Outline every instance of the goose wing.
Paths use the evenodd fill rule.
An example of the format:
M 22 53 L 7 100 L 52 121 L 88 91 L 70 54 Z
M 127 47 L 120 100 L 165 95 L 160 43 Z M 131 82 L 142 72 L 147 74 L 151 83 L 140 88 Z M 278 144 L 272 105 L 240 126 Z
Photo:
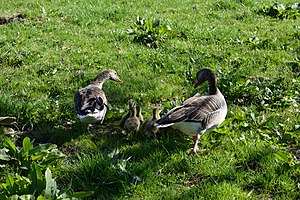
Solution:
M 130 112 L 127 112 L 127 113 L 122 116 L 124 117 L 122 117 L 120 122 L 119 125 L 121 128 L 125 128 L 125 124 L 126 120 L 130 117 Z
M 217 112 L 221 109 L 221 103 L 217 101 L 217 99 L 213 96 L 195 96 L 188 99 L 179 106 L 174 108 L 168 112 L 166 116 L 156 122 L 160 125 L 165 125 L 172 124 L 184 121 L 197 122 L 201 122 L 201 123 L 207 119 L 209 115 L 210 115 Z
M 79 90 L 75 93 L 74 100 L 74 108 L 76 113 L 80 115 L 85 115 L 89 113 L 93 113 L 96 110 L 100 110 L 100 111 L 104 109 L 104 107 L 107 107 L 107 100 L 105 96 L 105 94 L 103 90 L 97 87 L 93 87 L 91 86 L 89 87 L 83 88 Z

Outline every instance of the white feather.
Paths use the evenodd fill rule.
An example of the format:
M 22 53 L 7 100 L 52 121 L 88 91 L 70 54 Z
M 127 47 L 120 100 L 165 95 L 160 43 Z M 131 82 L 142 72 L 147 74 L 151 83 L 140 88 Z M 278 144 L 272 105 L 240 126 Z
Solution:
M 201 134 L 206 132 L 206 130 L 203 130 L 202 124 L 198 122 L 189 122 L 184 121 L 176 123 L 175 123 L 171 126 L 174 128 L 178 130 L 187 135 L 195 136 L 198 132 L 199 133 Z
M 101 121 L 101 124 L 104 119 L 107 109 L 106 107 L 102 110 L 96 110 L 92 113 L 90 113 L 86 115 L 78 115 L 79 119 L 83 122 L 87 124 L 95 123 L 96 122 Z
M 163 125 L 156 123 L 153 125 L 158 128 L 163 128 L 168 127 L 173 125 L 175 123 L 167 124 L 161 124 Z

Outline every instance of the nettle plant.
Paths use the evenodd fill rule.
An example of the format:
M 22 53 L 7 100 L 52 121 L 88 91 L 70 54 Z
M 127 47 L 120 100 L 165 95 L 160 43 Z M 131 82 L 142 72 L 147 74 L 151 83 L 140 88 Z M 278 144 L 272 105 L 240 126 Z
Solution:
M 158 19 L 154 21 L 148 20 L 146 20 L 138 16 L 136 21 L 132 28 L 127 30 L 127 33 L 131 35 L 135 35 L 133 41 L 139 43 L 140 43 L 152 48 L 157 48 L 168 39 L 175 37 L 181 37 L 185 36 L 181 33 L 177 33 L 177 32 L 172 30 L 170 26 L 165 24 L 162 24 L 160 20 Z
M 2 180 L 3 183 L 0 184 L 0 199 L 63 199 L 67 197 L 65 192 L 58 190 L 56 182 L 52 177 L 50 168 L 54 166 L 58 163 L 58 160 L 64 156 L 57 148 L 56 144 L 40 144 L 34 147 L 32 143 L 28 137 L 24 138 L 22 143 L 22 147 L 17 147 L 12 141 L 12 140 L 5 136 L 0 145 L 0 164 Z

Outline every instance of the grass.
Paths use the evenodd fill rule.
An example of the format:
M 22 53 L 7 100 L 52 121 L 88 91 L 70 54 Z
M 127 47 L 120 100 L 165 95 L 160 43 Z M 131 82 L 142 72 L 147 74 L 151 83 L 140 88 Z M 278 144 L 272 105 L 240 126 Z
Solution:
M 222 0 L 214 1 L 95 1 L 28 1 L 0 2 L 0 96 L 0 116 L 16 116 L 18 123 L 13 127 L 18 133 L 16 143 L 27 135 L 38 143 L 55 143 L 66 156 L 55 168 L 53 175 L 61 188 L 70 188 L 69 192 L 94 191 L 87 199 L 281 199 L 299 199 L 299 158 L 299 123 L 300 63 L 299 59 L 300 45 L 299 11 L 292 11 L 286 9 L 277 15 L 269 11 L 275 8 L 275 1 Z M 191 138 L 172 130 L 161 131 L 155 139 L 146 138 L 141 132 L 136 135 L 123 133 L 116 125 L 126 111 L 128 99 L 133 98 L 142 106 L 145 119 L 151 114 L 151 108 L 157 103 L 163 103 L 164 109 L 163 113 L 198 92 L 205 94 L 207 90 L 206 84 L 197 89 L 192 87 L 197 70 L 205 67 L 213 69 L 217 74 L 219 87 L 227 100 L 229 111 L 225 123 L 218 129 L 201 137 L 201 156 L 195 158 L 186 156 L 192 143 Z M 101 71 L 109 68 L 116 69 L 123 83 L 108 82 L 103 86 L 110 101 L 110 109 L 103 125 L 94 127 L 89 133 L 82 125 L 73 111 L 73 97 L 76 90 L 87 84 Z M 138 28 L 133 36 L 126 31 L 134 28 L 138 16 L 152 23 L 159 18 L 161 27 L 170 27 L 171 31 L 163 35 L 148 27 L 147 31 L 157 39 L 157 48 L 152 48 L 134 40 L 134 36 L 145 34 Z M 287 0 L 278 3 L 288 8 L 296 2 Z

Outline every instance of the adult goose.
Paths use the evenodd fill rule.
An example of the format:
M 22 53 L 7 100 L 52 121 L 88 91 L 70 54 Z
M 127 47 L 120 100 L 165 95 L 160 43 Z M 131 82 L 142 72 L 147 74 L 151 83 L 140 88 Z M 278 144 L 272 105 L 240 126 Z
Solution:
M 209 94 L 205 96 L 196 95 L 190 98 L 183 102 L 180 106 L 176 107 L 171 110 L 161 119 L 156 122 L 155 126 L 159 128 L 171 126 L 174 128 L 179 130 L 185 134 L 193 136 L 194 145 L 190 154 L 188 155 L 197 154 L 198 146 L 198 142 L 201 135 L 212 130 L 222 123 L 225 119 L 227 112 L 227 107 L 226 102 L 224 97 L 220 91 L 217 87 L 217 82 L 215 74 L 209 69 L 204 68 L 196 73 L 196 79 L 195 88 L 204 82 L 208 80 L 209 90 Z
M 91 84 L 85 87 L 80 89 L 75 93 L 74 100 L 74 109 L 79 118 L 82 122 L 86 124 L 90 124 L 98 122 L 102 123 L 104 119 L 108 107 L 107 104 L 107 99 L 103 90 L 102 89 L 103 84 L 107 80 L 113 80 L 117 82 L 121 81 L 115 70 L 107 70 L 98 74 L 95 79 L 91 83 Z
M 143 126 L 144 126 L 144 134 L 147 135 L 151 136 L 157 133 L 158 129 L 154 124 L 156 123 L 156 121 L 160 119 L 160 114 L 161 110 L 162 110 L 160 106 L 156 106 L 152 111 L 152 115 L 146 120 Z
M 126 130 L 130 131 L 131 132 L 137 132 L 139 130 L 140 126 L 140 120 L 137 115 L 137 108 L 135 107 L 131 107 L 130 110 L 130 117 L 126 120 L 124 125 Z

